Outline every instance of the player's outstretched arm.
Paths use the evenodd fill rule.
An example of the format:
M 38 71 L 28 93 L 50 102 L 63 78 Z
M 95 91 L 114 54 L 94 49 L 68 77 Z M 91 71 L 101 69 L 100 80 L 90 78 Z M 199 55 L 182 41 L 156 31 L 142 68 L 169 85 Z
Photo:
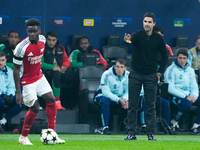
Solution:
M 22 66 L 14 64 L 13 73 L 15 83 L 16 91 L 16 102 L 18 106 L 19 104 L 20 108 L 23 101 L 23 99 L 20 88 L 20 67 Z

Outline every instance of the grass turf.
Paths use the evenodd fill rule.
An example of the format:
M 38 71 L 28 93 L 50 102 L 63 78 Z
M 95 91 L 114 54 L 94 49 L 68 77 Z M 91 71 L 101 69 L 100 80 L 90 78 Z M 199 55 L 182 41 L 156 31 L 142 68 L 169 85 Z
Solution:
M 136 149 L 147 150 L 160 150 L 158 149 L 165 150 L 196 150 L 200 149 L 200 139 L 199 135 L 172 135 L 174 136 L 166 135 L 156 135 L 157 141 L 148 141 L 146 135 L 138 135 L 137 137 L 138 141 L 125 141 L 123 140 L 126 135 L 113 135 L 79 134 L 59 134 L 59 137 L 66 140 L 66 144 L 47 145 L 43 145 L 40 141 L 40 135 L 38 134 L 30 134 L 29 137 L 30 141 L 35 145 L 31 146 L 26 146 L 18 144 L 18 142 L 19 134 L 0 134 L 0 150 L 22 150 L 26 149 L 31 150 L 49 150 L 51 149 L 56 150 L 60 150 L 64 149 L 69 150 L 105 150 L 127 150 L 131 149 L 138 150 Z

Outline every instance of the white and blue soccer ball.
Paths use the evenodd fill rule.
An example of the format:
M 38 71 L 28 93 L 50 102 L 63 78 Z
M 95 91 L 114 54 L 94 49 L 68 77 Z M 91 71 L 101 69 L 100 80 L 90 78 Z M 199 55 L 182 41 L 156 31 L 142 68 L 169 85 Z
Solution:
M 52 145 L 56 144 L 56 141 L 58 136 L 56 132 L 52 129 L 43 129 L 41 133 L 40 139 L 43 144 L 48 145 Z

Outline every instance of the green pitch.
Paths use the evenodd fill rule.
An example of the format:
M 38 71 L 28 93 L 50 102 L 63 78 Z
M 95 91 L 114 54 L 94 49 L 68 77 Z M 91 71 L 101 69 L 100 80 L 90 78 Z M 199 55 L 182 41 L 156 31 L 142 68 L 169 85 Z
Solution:
M 59 137 L 66 140 L 66 144 L 47 145 L 43 145 L 40 141 L 40 135 L 36 134 L 30 134 L 29 137 L 30 141 L 35 145 L 31 146 L 26 146 L 18 144 L 18 140 L 19 134 L 0 134 L 0 150 L 26 150 L 24 149 L 31 150 L 86 150 L 127 150 L 131 149 L 138 150 L 136 149 L 147 150 L 199 150 L 200 148 L 200 136 L 198 135 L 172 135 L 174 136 L 166 135 L 156 135 L 157 141 L 147 141 L 147 136 L 145 135 L 139 135 L 137 136 L 138 140 L 136 141 L 125 141 L 123 140 L 126 135 L 106 135 L 78 134 L 59 134 Z

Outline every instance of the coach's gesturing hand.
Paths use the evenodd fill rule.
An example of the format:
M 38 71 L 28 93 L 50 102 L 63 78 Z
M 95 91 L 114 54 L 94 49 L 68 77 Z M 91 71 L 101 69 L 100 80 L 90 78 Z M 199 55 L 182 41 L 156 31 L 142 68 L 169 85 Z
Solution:
M 127 43 L 132 43 L 131 40 L 131 35 L 126 33 L 125 33 L 124 37 L 124 41 Z

